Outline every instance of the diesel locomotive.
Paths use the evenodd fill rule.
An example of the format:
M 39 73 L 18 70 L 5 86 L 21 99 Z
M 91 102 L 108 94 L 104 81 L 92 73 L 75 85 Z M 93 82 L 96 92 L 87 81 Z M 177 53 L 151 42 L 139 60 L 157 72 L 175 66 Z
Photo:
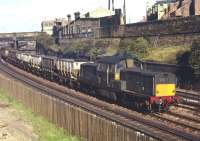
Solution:
M 96 95 L 103 97 L 110 100 L 115 101 L 121 105 L 131 106 L 135 107 L 139 109 L 143 109 L 151 111 L 159 111 L 157 112 L 166 111 L 172 105 L 179 103 L 180 99 L 176 94 L 176 78 L 174 74 L 163 72 L 153 72 L 143 69 L 142 64 L 138 59 L 130 55 L 126 54 L 118 54 L 113 56 L 109 56 L 103 57 L 95 62 L 90 62 L 86 60 L 65 59 L 61 58 L 39 55 L 34 55 L 10 51 L 6 49 L 1 52 L 2 58 L 12 64 L 25 70 L 41 76 L 52 81 L 55 81 L 61 84 L 67 85 L 81 91 L 85 91 L 89 94 Z

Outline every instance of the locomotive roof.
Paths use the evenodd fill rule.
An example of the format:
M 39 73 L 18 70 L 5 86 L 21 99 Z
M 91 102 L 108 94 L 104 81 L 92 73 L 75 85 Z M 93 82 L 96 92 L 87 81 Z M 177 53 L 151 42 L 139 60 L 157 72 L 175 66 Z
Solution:
M 107 56 L 103 57 L 96 62 L 100 63 L 111 64 L 116 64 L 123 60 L 127 59 L 127 57 L 121 56 Z
M 95 63 L 85 63 L 80 66 L 89 66 L 96 67 L 98 65 Z
M 139 74 L 140 73 L 144 74 L 145 75 L 154 76 L 160 74 L 170 74 L 172 73 L 162 72 L 155 72 L 147 70 L 143 70 L 136 68 L 132 68 L 128 69 L 125 69 L 121 71 L 124 72 L 134 72 Z

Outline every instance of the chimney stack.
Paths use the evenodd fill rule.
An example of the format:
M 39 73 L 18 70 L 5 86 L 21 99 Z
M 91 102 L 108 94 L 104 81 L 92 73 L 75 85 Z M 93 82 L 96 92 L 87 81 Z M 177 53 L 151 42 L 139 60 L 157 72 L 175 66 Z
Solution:
M 115 9 L 115 15 L 121 16 L 121 12 L 122 14 L 121 10 L 122 9 Z
M 71 20 L 71 15 L 69 13 L 67 16 L 68 22 L 72 21 Z
M 108 0 L 108 10 L 112 9 L 111 8 L 111 4 L 110 6 L 111 0 Z
M 124 24 L 126 24 L 126 0 L 124 0 L 123 12 L 124 14 Z
M 112 0 L 112 10 L 113 12 L 115 8 L 114 5 L 114 0 Z
M 74 13 L 75 17 L 75 21 L 76 20 L 80 18 L 80 12 L 76 12 Z
M 112 2 L 111 4 L 111 0 L 108 0 L 108 10 L 111 10 L 111 6 L 112 6 L 112 10 L 113 12 L 115 8 L 114 5 L 114 0 L 112 0 Z

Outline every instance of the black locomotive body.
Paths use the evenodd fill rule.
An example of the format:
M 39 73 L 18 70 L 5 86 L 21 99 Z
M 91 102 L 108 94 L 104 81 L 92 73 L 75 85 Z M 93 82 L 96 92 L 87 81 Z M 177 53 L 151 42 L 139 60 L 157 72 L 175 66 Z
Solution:
M 161 110 L 168 109 L 169 106 L 173 104 L 178 103 L 179 97 L 175 96 L 176 88 L 176 76 L 170 73 L 166 73 L 150 72 L 142 70 L 141 64 L 136 64 L 133 58 L 128 57 L 124 56 L 113 56 L 111 57 L 105 57 L 100 60 L 95 64 L 88 63 L 81 66 L 80 82 L 89 86 L 91 86 L 101 95 L 107 98 L 117 101 L 126 105 L 134 105 L 138 107 L 144 107 L 150 110 L 154 109 Z

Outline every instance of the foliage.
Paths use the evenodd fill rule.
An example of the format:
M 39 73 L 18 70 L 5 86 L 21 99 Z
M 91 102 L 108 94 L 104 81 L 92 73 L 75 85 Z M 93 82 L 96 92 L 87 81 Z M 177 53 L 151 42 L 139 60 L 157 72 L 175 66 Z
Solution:
M 107 49 L 106 47 L 105 53 L 106 51 L 106 55 L 111 56 L 117 53 L 118 51 L 119 53 L 119 48 L 113 47 L 108 47 Z
M 194 43 L 192 45 L 191 54 L 189 62 L 192 67 L 195 68 L 195 73 L 199 75 L 200 75 L 200 41 L 194 41 Z
M 85 54 L 89 51 L 87 47 L 87 44 L 83 42 L 77 42 L 73 43 L 71 46 L 67 47 L 63 47 L 63 51 L 62 49 L 64 55 L 67 57 L 75 58 L 79 58 L 85 56 Z
M 67 135 L 66 134 L 63 129 L 57 127 L 53 124 L 49 122 L 44 118 L 41 116 L 34 114 L 31 110 L 24 106 L 19 102 L 15 100 L 15 99 L 8 96 L 5 91 L 1 90 L 0 91 L 0 100 L 14 108 L 18 111 L 20 115 L 30 122 L 33 126 L 34 130 L 39 136 L 39 140 L 46 141 L 77 141 L 81 140 L 76 137 L 74 137 Z
M 145 57 L 148 53 L 148 42 L 145 38 L 141 37 L 137 38 L 136 40 L 132 40 L 128 45 L 126 49 L 129 51 L 133 52 L 141 59 Z
M 36 38 L 37 43 L 42 46 L 44 47 L 48 47 L 52 45 L 54 45 L 54 38 L 49 35 L 45 33 L 40 33 Z
M 188 51 L 190 51 L 190 46 L 160 46 L 162 47 L 154 48 L 150 48 L 148 49 L 148 53 L 144 58 L 144 60 L 149 60 L 156 61 L 164 63 L 169 63 L 176 64 L 177 62 L 177 56 L 181 56 L 183 54 Z
M 195 41 L 192 45 L 191 52 L 190 63 L 193 67 L 198 66 L 200 66 L 200 42 Z
M 53 45 L 49 45 L 49 48 L 54 51 L 57 52 L 61 50 L 60 46 L 57 44 L 51 44 Z
M 100 55 L 102 52 L 103 51 L 99 48 L 93 47 L 95 48 L 91 48 L 91 50 L 89 52 L 89 56 L 91 60 L 96 60 L 98 55 Z

